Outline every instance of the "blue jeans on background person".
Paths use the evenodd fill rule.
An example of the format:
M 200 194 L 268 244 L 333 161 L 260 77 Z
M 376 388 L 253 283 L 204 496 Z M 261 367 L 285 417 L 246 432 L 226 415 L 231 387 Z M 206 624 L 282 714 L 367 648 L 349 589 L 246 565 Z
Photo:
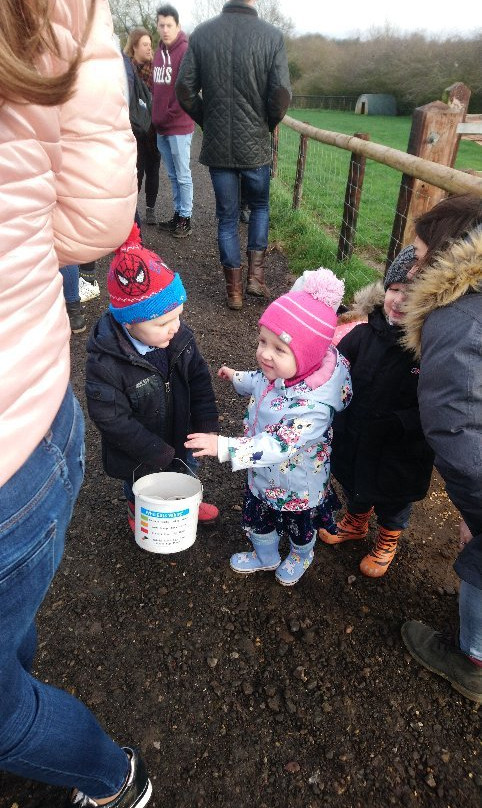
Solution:
M 239 182 L 241 177 L 246 201 L 251 212 L 249 217 L 247 249 L 259 251 L 266 249 L 268 244 L 270 176 L 270 165 L 266 165 L 253 169 L 232 169 L 210 168 L 210 173 L 216 200 L 216 216 L 218 220 L 218 242 L 221 265 L 227 268 L 238 268 L 241 264 L 239 229 L 240 202 L 239 197 Z
M 66 266 L 59 268 L 63 278 L 63 292 L 66 303 L 75 303 L 80 302 L 79 287 L 79 265 L 66 265 Z
M 109 797 L 120 790 L 129 770 L 129 762 L 125 752 L 108 737 L 92 714 L 82 703 L 66 692 L 41 682 L 31 675 L 30 670 L 36 650 L 36 614 L 45 597 L 63 554 L 65 535 L 84 475 L 84 422 L 81 408 L 69 385 L 59 410 L 48 432 L 24 464 L 0 489 L 0 768 L 17 775 L 59 786 L 76 787 L 93 798 Z
M 460 620 L 459 637 L 459 644 L 462 652 L 482 662 L 482 590 L 461 579 L 459 594 L 459 616 Z
M 163 135 L 157 134 L 157 145 L 166 169 L 172 188 L 173 208 L 182 218 L 190 218 L 192 214 L 193 196 L 193 186 L 190 165 L 190 157 L 192 134 L 180 135 Z

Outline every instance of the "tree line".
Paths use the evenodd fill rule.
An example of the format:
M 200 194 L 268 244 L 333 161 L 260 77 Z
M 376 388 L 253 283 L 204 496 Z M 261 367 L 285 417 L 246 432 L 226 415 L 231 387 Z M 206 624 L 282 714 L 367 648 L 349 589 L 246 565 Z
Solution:
M 471 38 L 453 37 L 444 39 L 420 33 L 402 35 L 388 27 L 373 30 L 365 37 L 355 37 L 342 40 L 329 38 L 319 34 L 294 36 L 294 22 L 280 12 L 277 0 L 257 0 L 256 7 L 260 16 L 281 29 L 286 39 L 293 92 L 300 95 L 336 95 L 357 96 L 363 93 L 390 93 L 396 96 L 399 114 L 410 114 L 415 107 L 441 98 L 445 88 L 458 81 L 465 83 L 472 91 L 469 112 L 482 112 L 482 36 L 479 30 Z M 141 25 L 151 33 L 153 45 L 157 47 L 156 8 L 162 4 L 161 0 L 110 0 L 115 29 L 123 45 L 131 28 Z M 219 13 L 226 0 L 196 0 L 193 10 L 193 20 L 196 25 Z
M 310 35 L 289 38 L 287 42 L 291 75 L 294 93 L 304 95 L 338 95 L 357 96 L 363 93 L 390 93 L 396 96 L 399 113 L 408 114 L 416 107 L 440 98 L 447 87 L 456 82 L 463 82 L 472 90 L 469 112 L 482 112 L 482 36 L 476 33 L 472 38 L 451 37 L 447 39 L 431 38 L 421 33 L 414 33 L 403 36 L 388 29 L 372 32 L 368 37 L 339 40 L 326 38 L 321 35 Z

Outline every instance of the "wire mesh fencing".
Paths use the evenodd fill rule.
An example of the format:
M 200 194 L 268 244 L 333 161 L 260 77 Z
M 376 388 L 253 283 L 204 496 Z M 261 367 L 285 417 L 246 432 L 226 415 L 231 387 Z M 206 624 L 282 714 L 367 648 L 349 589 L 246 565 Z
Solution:
M 409 199 L 413 192 L 420 198 L 422 211 L 432 206 L 433 200 L 421 184 L 414 188 L 412 179 L 408 177 L 402 182 L 402 172 L 370 159 L 353 160 L 351 152 L 307 138 L 301 140 L 305 154 L 300 154 L 300 134 L 282 124 L 279 129 L 273 181 L 273 197 L 277 220 L 283 223 L 284 229 L 296 220 L 309 230 L 314 228 L 318 231 L 320 259 L 331 267 L 345 270 L 349 267 L 357 273 L 357 285 L 367 283 L 383 273 L 393 238 L 401 246 L 406 220 L 404 205 L 399 203 L 399 197 Z M 299 176 L 300 155 L 304 165 L 303 176 Z

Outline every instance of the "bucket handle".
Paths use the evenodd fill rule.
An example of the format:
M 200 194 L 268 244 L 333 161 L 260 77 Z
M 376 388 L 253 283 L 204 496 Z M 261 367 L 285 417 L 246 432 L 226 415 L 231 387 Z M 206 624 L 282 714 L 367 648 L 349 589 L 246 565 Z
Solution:
M 180 458 L 174 457 L 173 460 L 176 460 L 184 465 L 190 475 L 194 477 L 198 480 L 199 480 L 199 478 L 189 466 Z M 142 464 L 143 463 L 139 463 L 134 469 L 132 473 L 132 483 L 134 486 L 135 480 L 135 473 L 137 470 Z
M 176 460 L 184 465 L 190 475 L 195 477 L 195 478 L 199 480 L 199 478 L 190 467 L 187 463 L 186 463 L 180 458 L 175 457 L 173 460 Z

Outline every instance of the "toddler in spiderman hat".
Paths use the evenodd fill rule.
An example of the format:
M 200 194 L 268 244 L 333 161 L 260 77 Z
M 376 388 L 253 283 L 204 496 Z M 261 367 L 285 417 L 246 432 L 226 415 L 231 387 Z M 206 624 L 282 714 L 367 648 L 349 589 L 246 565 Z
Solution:
M 193 428 L 207 432 L 218 432 L 218 413 L 208 365 L 199 350 L 192 331 L 183 323 L 181 316 L 187 295 L 180 277 L 166 266 L 160 257 L 141 245 L 139 228 L 135 224 L 127 241 L 116 251 L 109 270 L 107 284 L 111 302 L 108 310 L 93 327 L 87 344 L 86 391 L 89 415 L 101 433 L 103 466 L 107 475 L 124 481 L 124 491 L 127 499 L 129 524 L 134 530 L 134 509 L 133 478 L 161 471 L 186 471 L 178 459 L 191 466 L 196 462 L 184 447 L 186 436 Z M 199 509 L 199 524 L 212 525 L 220 514 L 215 506 L 202 502 Z
M 343 296 L 344 284 L 330 270 L 321 268 L 311 273 L 301 292 L 292 290 L 271 303 L 259 319 L 259 336 L 256 357 L 259 369 L 254 371 L 236 371 L 223 365 L 217 373 L 220 378 L 231 381 L 237 393 L 249 397 L 243 437 L 232 437 L 191 433 L 185 445 L 197 456 L 208 455 L 217 456 L 220 462 L 230 461 L 233 470 L 247 469 L 248 473 L 243 512 L 243 525 L 252 545 L 252 551 L 233 554 L 230 561 L 232 570 L 243 575 L 263 571 L 275 571 L 276 580 L 286 587 L 296 584 L 313 561 L 316 532 L 325 507 L 332 508 L 330 485 L 331 425 L 334 413 L 344 409 L 352 398 L 348 364 L 332 344 L 337 319 L 336 312 Z M 279 550 L 281 536 L 289 540 L 290 551 L 283 561 Z

